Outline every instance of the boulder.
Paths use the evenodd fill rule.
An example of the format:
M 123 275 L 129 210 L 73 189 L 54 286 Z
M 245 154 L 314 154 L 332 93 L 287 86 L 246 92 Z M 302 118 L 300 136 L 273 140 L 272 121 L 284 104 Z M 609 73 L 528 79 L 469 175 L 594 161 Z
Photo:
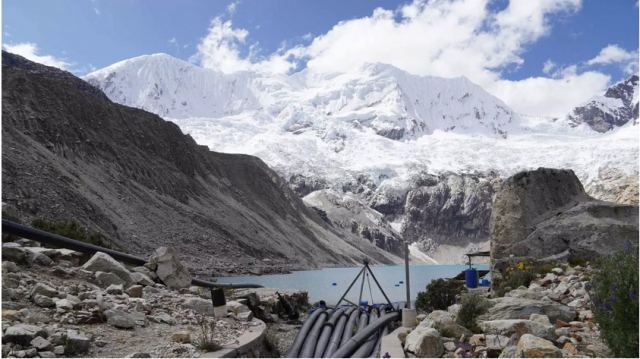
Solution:
M 504 348 L 499 356 L 499 358 L 516 358 L 517 356 L 517 346 L 513 345 L 512 345 Z
M 32 299 L 35 304 L 40 307 L 46 308 L 55 307 L 56 305 L 54 300 L 50 297 L 44 295 L 38 294 L 36 294 Z
M 35 286 L 31 289 L 30 296 L 33 297 L 39 294 L 39 295 L 43 295 L 49 297 L 54 297 L 58 295 L 58 291 L 53 288 L 45 284 L 41 283 L 38 283 L 34 285 Z
M 162 282 L 170 288 L 174 289 L 187 288 L 191 285 L 191 276 L 187 268 L 180 262 L 174 249 L 169 247 L 159 247 L 149 259 L 151 266 L 156 268 L 155 271 Z
M 44 338 L 40 336 L 36 336 L 30 343 L 30 345 L 40 351 L 50 349 L 52 346 L 51 342 Z
M 120 310 L 116 309 L 111 309 L 104 312 L 107 319 L 107 323 L 112 326 L 121 329 L 131 329 L 135 328 L 136 324 L 136 319 L 130 314 Z
M 80 354 L 87 353 L 89 349 L 90 345 L 90 338 L 83 333 L 76 330 L 69 329 L 66 334 L 65 347 L 65 354 Z
M 153 281 L 153 280 L 158 279 L 156 272 L 144 266 L 140 266 L 132 268 L 133 273 L 140 273 L 147 276 L 148 277 Z
M 28 345 L 35 337 L 40 336 L 45 338 L 48 336 L 46 331 L 42 328 L 38 326 L 26 324 L 16 324 L 18 325 L 11 326 L 6 329 L 3 336 L 3 343 L 10 342 L 22 345 Z
M 442 340 L 437 330 L 427 327 L 418 327 L 407 335 L 404 346 L 404 349 L 412 353 L 417 357 L 439 357 L 444 353 L 444 348 Z
M 184 300 L 183 306 L 189 309 L 191 309 L 200 314 L 214 316 L 214 310 L 212 302 L 208 300 L 198 297 L 191 297 Z
M 7 273 L 18 272 L 19 270 L 18 266 L 13 262 L 11 261 L 3 261 L 2 264 L 2 273 Z
M 190 343 L 191 341 L 191 332 L 184 330 L 180 331 L 179 331 L 172 334 L 172 341 L 180 343 Z
M 525 333 L 529 333 L 539 337 L 551 340 L 555 339 L 555 331 L 554 327 L 541 324 L 530 320 L 520 319 L 508 319 L 504 320 L 479 321 L 480 328 L 486 333 L 499 333 L 502 335 L 509 336 L 513 334 L 521 335 Z
M 518 319 L 529 319 L 532 314 L 544 314 L 552 321 L 559 319 L 565 321 L 569 321 L 574 319 L 576 315 L 576 310 L 574 308 L 551 301 L 540 300 L 512 297 L 497 297 L 489 300 L 490 306 L 484 314 L 479 317 L 480 320 Z
M 151 278 L 143 273 L 139 272 L 132 272 L 131 275 L 135 283 L 146 286 L 153 286 L 155 283 Z
M 95 273 L 95 277 L 99 285 L 103 287 L 107 287 L 113 285 L 125 285 L 126 283 L 125 281 L 115 274 L 114 273 L 98 271 L 96 272 Z
M 52 259 L 46 255 L 42 253 L 34 252 L 27 252 L 27 262 L 30 264 L 36 264 L 42 266 L 50 266 L 54 263 Z
M 115 295 L 119 295 L 123 293 L 123 285 L 121 284 L 112 284 L 106 288 L 106 292 L 109 294 Z
M 588 259 L 610 254 L 624 249 L 627 242 L 637 246 L 638 230 L 638 206 L 599 201 L 588 196 L 574 172 L 570 170 L 540 168 L 536 170 L 520 172 L 505 180 L 496 194 L 492 207 L 490 225 L 492 285 L 494 289 L 498 288 L 502 277 L 511 260 L 510 256 L 540 260 L 548 257 L 560 259 L 573 255 Z
M 241 321 L 245 321 L 247 322 L 252 320 L 253 318 L 253 313 L 250 311 L 246 312 L 239 313 L 237 316 L 237 319 Z
M 562 357 L 562 351 L 554 345 L 551 341 L 529 334 L 525 334 L 520 337 L 517 346 L 517 356 L 527 358 L 555 358 Z
M 171 325 L 175 325 L 176 324 L 176 320 L 170 315 L 162 312 L 152 316 L 147 317 L 152 321 L 158 323 L 163 323 Z
M 138 298 L 142 297 L 143 293 L 143 287 L 140 285 L 133 285 L 128 288 L 127 291 L 126 291 L 129 296 L 134 298 Z
M 82 269 L 94 272 L 98 272 L 99 271 L 103 272 L 112 273 L 116 275 L 125 282 L 125 284 L 133 283 L 133 279 L 129 271 L 120 263 L 107 254 L 102 252 L 96 252 L 82 267 Z
M 2 259 L 4 260 L 22 264 L 22 263 L 26 263 L 27 259 L 27 253 L 18 243 L 12 242 L 8 242 L 6 243 L 2 243 Z
M 64 313 L 73 309 L 75 304 L 71 301 L 67 299 L 61 299 L 55 302 L 56 309 L 56 312 L 60 313 Z

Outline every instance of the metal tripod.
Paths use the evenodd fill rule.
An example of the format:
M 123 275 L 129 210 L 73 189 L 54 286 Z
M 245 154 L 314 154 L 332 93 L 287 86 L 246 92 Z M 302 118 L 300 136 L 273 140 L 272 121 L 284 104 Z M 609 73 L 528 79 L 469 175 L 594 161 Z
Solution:
M 391 302 L 375 276 L 369 266 L 368 260 L 364 260 L 363 267 L 353 280 L 349 286 L 343 294 L 335 306 L 338 307 L 343 300 L 357 307 L 360 305 L 362 298 L 362 294 L 364 287 L 367 273 L 373 278 L 375 283 L 380 291 L 383 295 L 389 305 L 393 306 Z M 362 276 L 362 280 L 358 302 L 358 305 L 352 302 L 345 298 L 348 293 L 357 281 L 360 276 Z

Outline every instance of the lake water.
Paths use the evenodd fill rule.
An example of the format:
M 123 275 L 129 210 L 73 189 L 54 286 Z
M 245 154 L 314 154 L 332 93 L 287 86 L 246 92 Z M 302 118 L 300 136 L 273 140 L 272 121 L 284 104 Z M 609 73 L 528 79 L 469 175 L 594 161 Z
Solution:
M 335 304 L 361 269 L 361 267 L 347 267 L 345 268 L 326 268 L 317 270 L 297 271 L 287 274 L 282 274 L 255 276 L 217 277 L 218 283 L 232 283 L 236 284 L 247 283 L 259 284 L 269 288 L 288 289 L 300 289 L 308 291 L 310 303 L 324 299 L 328 304 Z M 424 291 L 427 284 L 433 279 L 454 277 L 467 268 L 466 265 L 416 265 L 410 265 L 411 296 L 414 301 L 418 291 Z M 370 266 L 375 276 L 391 301 L 404 301 L 406 295 L 404 283 L 405 277 L 404 265 L 385 265 L 383 266 Z M 384 297 L 378 289 L 373 279 L 369 276 L 368 281 L 366 278 L 362 298 L 371 302 L 371 296 L 374 303 L 385 303 Z M 361 282 L 361 277 L 352 288 L 346 298 L 354 302 L 358 300 Z M 474 268 L 484 270 L 488 269 L 488 265 L 477 264 Z M 371 285 L 371 292 L 369 288 L 369 281 Z

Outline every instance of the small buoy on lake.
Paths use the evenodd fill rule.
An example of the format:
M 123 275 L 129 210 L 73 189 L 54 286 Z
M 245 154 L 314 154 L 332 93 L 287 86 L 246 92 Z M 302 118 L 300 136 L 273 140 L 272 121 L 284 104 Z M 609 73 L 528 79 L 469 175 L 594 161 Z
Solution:
M 399 284 L 403 284 L 405 282 L 403 281 L 399 281 Z
M 399 287 L 399 284 L 395 284 L 395 287 Z
M 334 282 L 333 281 L 332 286 L 337 286 L 337 284 L 338 283 Z

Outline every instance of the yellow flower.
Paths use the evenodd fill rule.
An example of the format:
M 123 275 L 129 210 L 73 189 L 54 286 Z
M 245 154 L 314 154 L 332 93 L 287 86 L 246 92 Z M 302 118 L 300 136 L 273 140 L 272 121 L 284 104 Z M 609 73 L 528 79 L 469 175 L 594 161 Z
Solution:
M 525 268 L 525 264 L 524 262 L 520 262 L 517 264 L 517 268 L 521 270 L 524 270 Z

